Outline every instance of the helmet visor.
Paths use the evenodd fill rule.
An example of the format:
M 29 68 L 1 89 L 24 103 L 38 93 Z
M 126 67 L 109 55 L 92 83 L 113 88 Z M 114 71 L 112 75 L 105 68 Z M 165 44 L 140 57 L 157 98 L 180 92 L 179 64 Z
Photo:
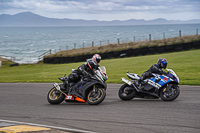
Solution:
M 97 63 L 99 63 L 101 59 L 96 59 Z
M 167 66 L 167 62 L 163 61 L 162 62 L 161 64 L 162 68 L 166 68 Z

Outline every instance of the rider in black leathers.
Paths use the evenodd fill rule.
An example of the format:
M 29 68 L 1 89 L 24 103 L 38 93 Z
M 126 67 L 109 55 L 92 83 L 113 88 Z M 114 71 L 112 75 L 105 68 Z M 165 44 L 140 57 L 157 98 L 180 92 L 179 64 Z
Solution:
M 168 74 L 163 70 L 161 69 L 164 68 L 164 70 L 167 66 L 167 60 L 164 58 L 159 58 L 157 62 L 157 64 L 153 64 L 148 70 L 144 72 L 140 78 L 136 83 L 137 87 L 140 89 L 141 89 L 141 85 L 143 80 L 145 80 L 145 79 L 153 76 L 152 73 L 155 73 L 160 75 L 164 74 L 164 75 Z
M 69 86 L 66 88 L 71 88 L 72 85 L 69 83 L 73 83 L 71 84 L 78 82 L 81 78 L 81 76 L 86 77 L 91 77 L 94 73 L 93 74 L 93 69 L 98 69 L 101 58 L 102 57 L 98 54 L 95 54 L 91 59 L 87 59 L 85 63 L 80 66 L 70 74 L 69 74 L 67 79 L 66 81 L 67 83 L 65 84 Z M 70 89 L 69 91 L 71 91 Z

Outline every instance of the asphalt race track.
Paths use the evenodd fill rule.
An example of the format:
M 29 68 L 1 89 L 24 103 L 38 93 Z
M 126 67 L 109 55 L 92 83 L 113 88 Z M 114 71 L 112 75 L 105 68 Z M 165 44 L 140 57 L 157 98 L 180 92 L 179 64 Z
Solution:
M 0 83 L 0 119 L 5 120 L 23 122 L 68 128 L 101 133 L 134 133 L 200 133 L 200 86 L 180 86 L 181 93 L 175 101 L 169 102 L 165 102 L 160 99 L 136 99 L 129 101 L 123 101 L 118 98 L 118 90 L 121 84 L 108 84 L 107 95 L 103 103 L 96 106 L 89 105 L 85 103 L 68 103 L 64 102 L 59 105 L 50 105 L 47 101 L 47 94 L 51 87 L 52 89 L 52 84 L 48 83 Z

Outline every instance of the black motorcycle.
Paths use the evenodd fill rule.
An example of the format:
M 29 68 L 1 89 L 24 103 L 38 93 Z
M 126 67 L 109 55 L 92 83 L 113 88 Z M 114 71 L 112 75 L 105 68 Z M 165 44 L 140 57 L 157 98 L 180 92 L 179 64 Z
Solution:
M 130 73 L 127 70 L 127 75 L 130 80 L 129 80 L 125 78 L 121 78 L 122 81 L 126 83 L 120 87 L 118 94 L 120 99 L 125 100 L 130 100 L 134 98 L 134 97 L 143 98 L 160 98 L 164 101 L 172 101 L 176 99 L 179 95 L 180 94 L 180 90 L 178 85 L 179 83 L 179 79 L 175 72 L 171 69 L 167 69 L 168 73 L 167 75 L 163 75 L 153 74 L 153 77 L 146 79 L 142 82 L 142 84 L 139 89 L 138 86 L 136 84 L 137 80 L 141 78 L 140 77 L 138 74 Z
M 91 105 L 95 105 L 99 104 L 105 99 L 106 95 L 106 91 L 107 85 L 105 82 L 108 78 L 107 73 L 106 75 L 106 70 L 104 66 L 100 66 L 98 70 L 94 70 L 94 75 L 90 77 L 82 77 L 80 81 L 71 85 L 71 89 L 68 89 L 67 85 L 66 84 L 66 77 L 60 77 L 59 80 L 60 80 L 64 83 L 59 85 L 56 83 L 53 84 L 53 87 L 49 92 L 47 96 L 47 99 L 50 104 L 59 104 L 65 100 L 66 102 L 71 101 L 76 101 L 85 103 L 86 102 Z

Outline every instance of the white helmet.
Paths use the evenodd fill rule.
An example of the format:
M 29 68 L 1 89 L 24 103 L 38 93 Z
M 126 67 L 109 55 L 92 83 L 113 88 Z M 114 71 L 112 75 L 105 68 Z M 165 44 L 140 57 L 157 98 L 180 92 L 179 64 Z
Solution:
M 100 63 L 101 57 L 99 54 L 94 54 L 92 58 L 92 59 L 95 64 L 96 65 Z

